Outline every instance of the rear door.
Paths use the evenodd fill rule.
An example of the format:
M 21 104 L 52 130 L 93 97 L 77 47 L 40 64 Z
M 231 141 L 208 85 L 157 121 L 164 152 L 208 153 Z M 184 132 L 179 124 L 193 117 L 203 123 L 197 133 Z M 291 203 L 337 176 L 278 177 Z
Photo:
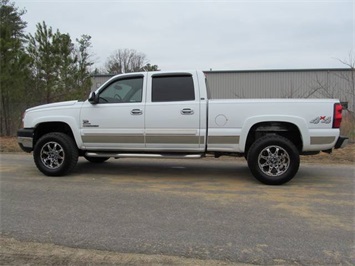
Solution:
M 146 148 L 149 150 L 157 150 L 169 152 L 183 151 L 188 152 L 194 152 L 204 150 L 204 139 L 200 135 L 200 109 L 199 92 L 197 84 L 197 78 L 190 73 L 165 73 L 161 74 L 157 73 L 148 73 L 147 86 L 147 99 L 145 109 L 145 136 Z

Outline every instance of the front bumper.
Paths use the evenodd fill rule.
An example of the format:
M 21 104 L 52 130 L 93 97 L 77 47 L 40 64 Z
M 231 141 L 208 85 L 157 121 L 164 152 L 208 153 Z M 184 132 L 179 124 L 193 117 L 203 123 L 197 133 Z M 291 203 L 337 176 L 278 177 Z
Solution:
M 348 143 L 348 137 L 340 136 L 339 137 L 334 147 L 335 149 L 344 148 Z
M 22 129 L 19 129 L 17 133 L 18 144 L 23 151 L 30 153 L 33 149 L 33 141 L 34 129 L 30 128 L 26 128 Z

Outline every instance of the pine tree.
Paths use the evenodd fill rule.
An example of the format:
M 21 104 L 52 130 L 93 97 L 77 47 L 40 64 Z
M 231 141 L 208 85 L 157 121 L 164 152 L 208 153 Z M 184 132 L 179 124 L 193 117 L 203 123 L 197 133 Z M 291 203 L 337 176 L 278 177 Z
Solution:
M 0 5 L 0 78 L 1 126 L 1 135 L 10 135 L 14 134 L 21 116 L 21 104 L 26 101 L 25 85 L 28 74 L 28 58 L 24 49 L 25 39 L 24 30 L 27 24 L 22 20 L 21 16 L 25 14 L 25 10 L 19 10 L 14 3 L 10 3 L 9 0 L 1 0 Z
M 90 72 L 90 69 L 93 64 L 94 63 L 90 60 L 91 56 L 89 50 L 91 46 L 91 36 L 87 35 L 82 35 L 80 39 L 76 39 L 76 40 L 78 44 L 77 53 L 78 63 L 78 71 L 76 77 L 76 83 L 77 89 L 76 94 L 80 99 L 84 99 L 90 91 L 91 86 L 92 84 Z
M 44 21 L 41 24 L 37 24 L 37 30 L 34 36 L 29 33 L 29 44 L 27 50 L 33 61 L 32 68 L 37 91 L 43 103 L 81 98 L 89 92 L 91 84 L 90 71 L 90 66 L 94 63 L 90 61 L 90 55 L 88 50 L 91 46 L 90 37 L 84 34 L 80 40 L 76 39 L 78 45 L 75 45 L 72 41 L 69 34 L 61 34 L 58 29 L 54 34 L 51 27 L 48 27 Z

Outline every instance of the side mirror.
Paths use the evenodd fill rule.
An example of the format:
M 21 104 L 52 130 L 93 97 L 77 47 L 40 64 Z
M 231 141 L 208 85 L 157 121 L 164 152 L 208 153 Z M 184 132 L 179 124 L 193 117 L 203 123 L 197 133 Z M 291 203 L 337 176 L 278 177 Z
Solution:
M 97 104 L 98 102 L 98 94 L 97 96 L 95 92 L 91 92 L 89 96 L 88 101 L 92 104 Z

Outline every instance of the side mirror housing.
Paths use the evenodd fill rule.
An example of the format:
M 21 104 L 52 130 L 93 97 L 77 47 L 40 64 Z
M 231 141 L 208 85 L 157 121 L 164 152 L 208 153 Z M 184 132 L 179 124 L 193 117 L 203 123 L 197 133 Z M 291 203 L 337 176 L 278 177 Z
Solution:
M 88 101 L 92 104 L 97 104 L 98 102 L 98 96 L 95 92 L 91 92 L 89 96 Z

